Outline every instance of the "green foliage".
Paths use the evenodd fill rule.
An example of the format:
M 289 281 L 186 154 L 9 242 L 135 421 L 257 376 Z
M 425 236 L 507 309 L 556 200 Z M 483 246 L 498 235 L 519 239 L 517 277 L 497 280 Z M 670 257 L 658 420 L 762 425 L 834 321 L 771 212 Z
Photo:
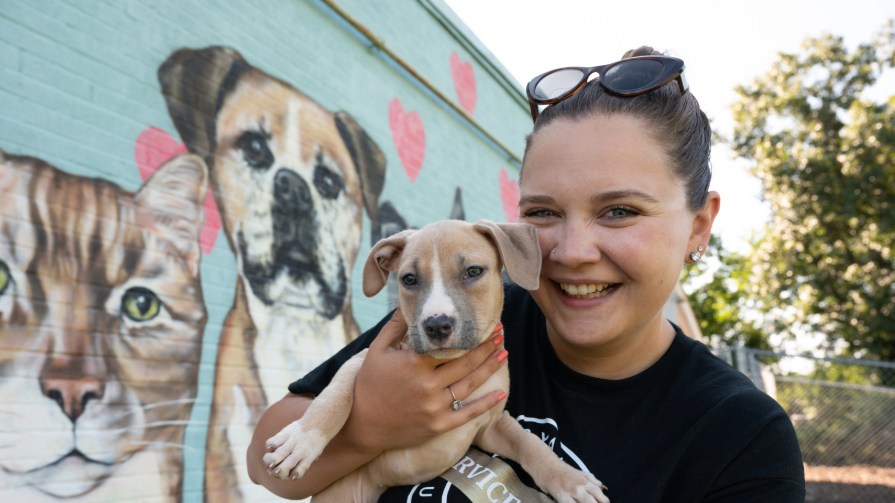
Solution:
M 895 261 L 892 248 L 895 241 L 895 94 L 882 103 L 870 101 L 867 92 L 885 71 L 895 68 L 895 25 L 891 20 L 872 41 L 849 51 L 842 38 L 830 35 L 807 40 L 799 54 L 781 54 L 770 70 L 749 85 L 736 88 L 740 98 L 734 106 L 735 127 L 732 146 L 739 155 L 751 161 L 773 216 L 764 236 L 757 242 L 749 261 L 751 279 L 743 282 L 767 323 L 766 330 L 785 335 L 806 331 L 825 335 L 832 345 L 844 342 L 848 354 L 894 361 L 895 355 Z
M 707 344 L 715 349 L 724 346 L 743 346 L 762 349 L 770 349 L 765 335 L 754 320 L 746 318 L 751 306 L 747 288 L 749 270 L 747 259 L 744 255 L 724 249 L 720 238 L 714 235 L 710 238 L 709 249 L 713 252 L 705 259 L 683 270 L 682 284 Z M 708 282 L 703 280 L 709 276 Z

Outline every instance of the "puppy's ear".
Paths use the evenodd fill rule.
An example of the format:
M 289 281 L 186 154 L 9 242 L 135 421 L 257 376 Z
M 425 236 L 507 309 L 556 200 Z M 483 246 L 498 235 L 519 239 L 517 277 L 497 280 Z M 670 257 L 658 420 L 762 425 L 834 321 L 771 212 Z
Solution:
M 509 276 L 518 285 L 528 290 L 536 290 L 539 286 L 539 276 L 541 264 L 541 257 L 539 244 L 534 226 L 520 223 L 497 223 L 487 220 L 480 220 L 474 224 L 474 228 L 494 241 Z
M 378 218 L 379 198 L 383 189 L 386 170 L 385 156 L 378 146 L 369 136 L 363 128 L 347 112 L 339 111 L 334 114 L 336 126 L 352 158 L 359 176 L 364 204 L 371 221 L 375 223 Z
M 400 258 L 408 239 L 416 231 L 412 230 L 405 230 L 381 240 L 374 245 L 369 254 L 364 266 L 362 275 L 363 291 L 366 296 L 371 297 L 376 294 L 387 284 L 389 272 L 393 272 L 397 270 Z
M 201 49 L 180 49 L 171 54 L 158 70 L 158 78 L 171 118 L 183 141 L 191 152 L 201 156 L 211 170 L 213 168 L 213 155 L 216 148 L 215 135 L 216 117 L 225 97 L 235 86 L 240 76 L 251 67 L 237 51 L 227 47 L 213 46 Z

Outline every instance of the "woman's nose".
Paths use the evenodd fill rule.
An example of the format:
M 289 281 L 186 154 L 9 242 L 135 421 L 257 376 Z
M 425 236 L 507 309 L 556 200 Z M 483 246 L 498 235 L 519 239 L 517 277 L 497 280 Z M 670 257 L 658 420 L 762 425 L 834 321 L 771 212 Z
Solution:
M 597 261 L 601 258 L 600 241 L 594 226 L 583 224 L 576 225 L 570 224 L 563 227 L 563 231 L 557 234 L 557 238 L 549 253 L 549 259 L 556 262 L 573 267 L 580 264 Z

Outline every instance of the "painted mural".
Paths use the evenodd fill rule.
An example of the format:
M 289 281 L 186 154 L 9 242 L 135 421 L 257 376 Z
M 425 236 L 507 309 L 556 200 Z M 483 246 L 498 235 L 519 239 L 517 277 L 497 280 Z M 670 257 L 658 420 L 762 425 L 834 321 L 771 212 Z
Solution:
M 0 359 L 0 416 L 4 425 L 0 451 L 3 501 L 37 501 L 88 496 L 91 501 L 111 501 L 137 479 L 147 495 L 177 498 L 181 491 L 183 433 L 196 396 L 199 353 L 206 316 L 199 273 L 199 242 L 207 180 L 206 164 L 196 155 L 180 155 L 169 160 L 134 194 L 108 181 L 69 175 L 36 158 L 0 153 L 0 298 L 0 339 L 4 343 Z
M 255 422 L 268 405 L 286 394 L 286 386 L 338 350 L 395 305 L 395 285 L 374 300 L 361 298 L 355 275 L 369 246 L 383 237 L 442 218 L 516 219 L 518 192 L 513 163 L 485 140 L 472 118 L 487 109 L 470 51 L 444 31 L 440 47 L 416 55 L 429 72 L 443 75 L 448 104 L 368 52 L 345 27 L 325 24 L 338 17 L 321 2 L 268 2 L 258 8 L 279 13 L 312 36 L 338 40 L 301 53 L 322 67 L 295 71 L 292 58 L 261 48 L 265 31 L 224 44 L 219 37 L 147 23 L 160 13 L 141 2 L 124 1 L 92 10 L 79 3 L 59 1 L 47 10 L 5 2 L 0 28 L 0 109 L 0 316 L 0 501 L 45 502 L 247 502 L 279 500 L 247 479 L 244 456 Z M 441 27 L 423 3 L 390 8 Z M 220 2 L 220 26 L 245 26 L 234 12 L 239 2 Z M 494 102 L 525 120 L 528 110 L 506 95 Z M 353 87 L 330 91 L 314 81 L 329 78 L 334 86 L 347 77 Z M 137 47 L 133 33 L 152 43 L 151 50 L 122 51 L 118 46 Z M 369 4 L 361 1 L 352 6 L 363 15 Z M 502 127 L 502 111 L 491 120 Z M 109 20 L 101 29 L 92 18 Z

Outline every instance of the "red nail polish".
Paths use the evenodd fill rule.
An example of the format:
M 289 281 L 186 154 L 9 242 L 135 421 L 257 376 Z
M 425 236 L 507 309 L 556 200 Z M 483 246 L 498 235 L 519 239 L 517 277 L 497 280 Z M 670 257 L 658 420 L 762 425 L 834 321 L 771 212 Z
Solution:
M 502 362 L 507 359 L 508 356 L 508 352 L 505 350 L 501 350 L 498 354 L 498 356 L 497 357 L 500 362 Z
M 495 327 L 492 332 L 492 334 L 495 334 L 500 332 L 503 330 L 503 326 L 502 322 L 498 322 L 498 323 Z
M 498 398 L 499 401 L 503 400 L 507 397 L 507 393 L 505 392 L 501 392 Z
M 505 339 L 504 335 L 503 334 L 499 334 L 493 338 L 493 342 L 495 346 L 499 346 Z

